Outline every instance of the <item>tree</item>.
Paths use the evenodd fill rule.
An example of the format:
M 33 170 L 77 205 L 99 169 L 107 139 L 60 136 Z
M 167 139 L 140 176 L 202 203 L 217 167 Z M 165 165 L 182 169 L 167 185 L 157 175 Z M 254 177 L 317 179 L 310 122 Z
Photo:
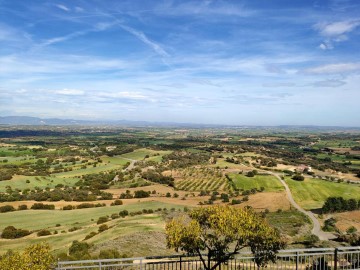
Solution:
M 27 269 L 46 270 L 51 269 L 55 261 L 54 257 L 51 254 L 49 245 L 44 243 L 28 246 L 22 254 L 16 251 L 9 251 L 4 255 L 0 257 L 0 269 L 5 270 L 10 270 L 14 269 L 19 270 L 29 270 Z
M 181 216 L 173 219 L 166 224 L 167 242 L 167 246 L 176 250 L 181 250 L 191 254 L 195 254 L 199 256 L 206 270 L 211 270 L 215 269 L 221 264 L 226 262 L 234 257 L 239 251 L 245 247 L 249 247 L 254 255 L 256 264 L 260 267 L 265 265 L 270 261 L 274 261 L 276 257 L 276 252 L 285 245 L 277 231 L 269 226 L 265 220 L 250 209 L 242 209 L 218 205 L 210 207 L 195 209 L 189 212 L 188 216 Z

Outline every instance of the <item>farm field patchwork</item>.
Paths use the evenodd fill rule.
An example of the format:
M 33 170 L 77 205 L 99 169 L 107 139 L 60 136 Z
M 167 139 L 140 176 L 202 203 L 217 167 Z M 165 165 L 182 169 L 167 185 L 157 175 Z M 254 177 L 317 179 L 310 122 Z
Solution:
M 354 198 L 355 199 L 360 199 L 360 189 L 359 185 L 344 183 L 336 183 L 318 179 L 306 178 L 305 177 L 305 181 L 298 181 L 294 180 L 287 176 L 285 180 L 289 186 L 296 202 L 306 209 L 310 210 L 311 209 L 321 208 L 323 204 L 328 197 L 342 197 L 346 199 Z
M 231 178 L 235 185 L 238 189 L 247 190 L 253 189 L 254 188 L 260 190 L 262 186 L 263 187 L 265 188 L 264 192 L 279 192 L 284 191 L 284 187 L 283 186 L 277 178 L 271 175 L 256 175 L 253 177 L 247 177 L 246 175 L 233 173 L 229 173 L 229 177 Z

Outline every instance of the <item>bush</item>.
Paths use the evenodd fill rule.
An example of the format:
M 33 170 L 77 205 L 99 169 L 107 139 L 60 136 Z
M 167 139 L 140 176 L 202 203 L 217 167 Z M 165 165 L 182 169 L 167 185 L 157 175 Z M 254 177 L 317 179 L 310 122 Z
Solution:
M 27 230 L 19 229 L 17 229 L 13 226 L 7 226 L 3 231 L 1 235 L 2 238 L 8 239 L 12 239 L 21 238 L 30 234 L 31 234 L 31 232 Z
M 123 204 L 122 200 L 118 199 L 114 200 L 114 202 L 110 205 L 112 206 L 119 205 L 123 205 Z
M 27 205 L 19 205 L 18 208 L 18 210 L 27 210 L 28 209 Z
M 149 192 L 142 190 L 136 190 L 134 193 L 134 198 L 145 198 L 150 196 L 150 192 Z
M 119 214 L 115 213 L 111 215 L 112 220 L 113 219 L 116 219 L 120 217 Z
M 82 228 L 80 227 L 75 227 L 77 226 L 71 228 L 67 231 L 69 232 L 73 232 L 78 230 Z
M 31 209 L 36 210 L 53 210 L 55 209 L 55 205 L 51 204 L 36 203 L 32 205 L 31 208 Z
M 90 239 L 91 238 L 95 236 L 96 235 L 98 234 L 95 232 L 91 232 L 87 235 L 86 235 L 84 240 Z
M 77 209 L 90 208 L 94 208 L 95 206 L 95 204 L 91 203 L 82 203 L 76 206 Z
M 11 211 L 15 211 L 15 208 L 13 206 L 9 205 L 3 205 L 5 206 L 0 206 L 0 213 L 11 212 Z
M 233 199 L 231 202 L 232 205 L 240 204 L 241 202 L 241 200 L 239 199 Z
M 305 177 L 304 179 L 304 176 L 297 174 L 298 175 L 294 175 L 292 178 L 293 180 L 300 181 L 304 181 Z
M 61 209 L 66 210 L 71 210 L 75 209 L 75 206 L 69 205 L 65 206 Z
M 101 224 L 107 222 L 108 221 L 108 217 L 106 216 L 101 216 L 103 217 L 99 217 L 97 223 L 97 224 Z
M 99 259 L 111 259 L 120 258 L 120 254 L 118 250 L 114 249 L 104 249 L 106 250 L 101 250 L 99 255 Z
M 69 250 L 69 255 L 73 257 L 75 259 L 90 259 L 91 257 L 89 253 L 89 248 L 90 250 L 91 245 L 85 242 L 80 242 L 76 240 L 74 240 Z
M 52 235 L 50 234 L 52 233 L 48 230 L 39 230 L 41 231 L 37 232 L 37 236 L 41 237 L 42 236 Z
M 124 217 L 129 215 L 129 212 L 127 210 L 123 210 L 119 212 L 119 216 L 124 218 Z
M 104 231 L 109 229 L 109 228 L 106 224 L 102 224 L 99 228 L 98 232 L 99 230 L 99 234 L 100 233 Z

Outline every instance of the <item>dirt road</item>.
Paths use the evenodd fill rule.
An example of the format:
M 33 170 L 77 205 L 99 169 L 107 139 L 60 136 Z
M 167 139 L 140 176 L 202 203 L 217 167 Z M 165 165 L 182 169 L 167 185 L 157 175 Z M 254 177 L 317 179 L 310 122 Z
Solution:
M 328 240 L 336 238 L 334 234 L 327 232 L 322 231 L 320 223 L 313 213 L 311 211 L 307 211 L 305 210 L 296 203 L 293 197 L 290 189 L 287 184 L 278 174 L 270 172 L 267 172 L 270 174 L 276 177 L 282 184 L 285 188 L 286 193 L 289 201 L 294 208 L 306 215 L 310 218 L 313 224 L 313 229 L 312 227 L 311 233 L 318 236 L 320 240 Z

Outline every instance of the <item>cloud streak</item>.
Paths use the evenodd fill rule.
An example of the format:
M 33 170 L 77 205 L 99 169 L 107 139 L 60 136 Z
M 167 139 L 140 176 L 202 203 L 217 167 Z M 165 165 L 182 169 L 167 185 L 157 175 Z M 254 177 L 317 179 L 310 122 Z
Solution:
M 325 50 L 333 49 L 334 47 L 334 43 L 344 42 L 344 41 L 348 40 L 348 38 L 347 34 L 348 34 L 356 29 L 360 24 L 360 20 L 348 20 L 346 21 L 340 21 L 329 23 L 319 23 L 314 26 L 314 28 L 318 31 L 320 35 L 324 37 L 325 39 L 319 46 L 320 49 Z

